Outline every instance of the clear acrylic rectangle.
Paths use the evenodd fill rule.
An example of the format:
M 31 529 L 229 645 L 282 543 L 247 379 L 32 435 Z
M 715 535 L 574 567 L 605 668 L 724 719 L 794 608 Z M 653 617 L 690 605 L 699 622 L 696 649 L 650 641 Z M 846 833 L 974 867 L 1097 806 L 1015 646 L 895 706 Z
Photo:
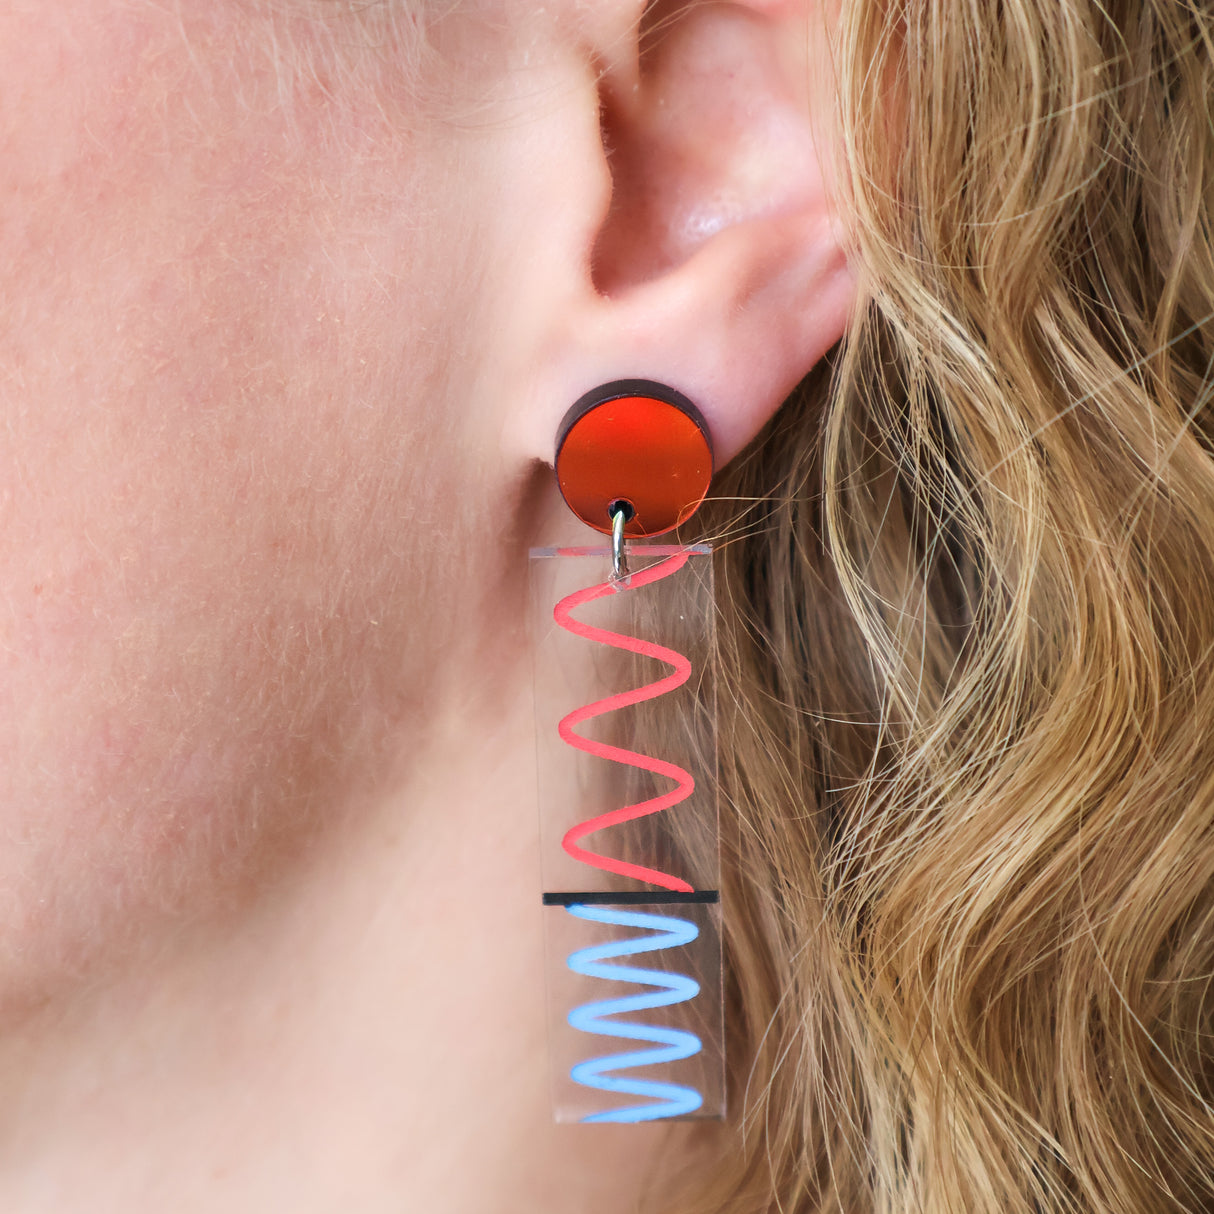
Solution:
M 547 965 L 550 1075 L 554 1116 L 559 1122 L 668 1120 L 724 1116 L 725 1094 L 721 973 L 721 905 L 716 903 L 544 906 Z M 569 958 L 598 949 L 602 975 L 620 966 L 647 972 L 640 982 L 585 975 L 569 965 Z M 578 1068 L 588 1064 L 619 1090 L 606 1090 L 577 1080 Z M 637 1009 L 627 1003 L 657 996 L 678 999 L 664 1006 Z M 595 1006 L 624 1000 L 619 1012 L 606 1008 L 597 1026 L 593 1023 Z M 621 948 L 639 943 L 654 946 L 640 955 L 614 955 Z M 654 1049 L 685 1055 L 669 1061 L 651 1062 Z M 626 1023 L 630 1038 L 612 1036 L 612 1024 Z M 641 1065 L 613 1065 L 613 1061 L 639 1055 Z M 603 917 L 588 921 L 577 916 L 578 909 Z M 577 1027 L 579 1012 L 589 1029 Z
M 554 1062 L 554 1106 L 559 1120 L 646 1120 L 654 1116 L 721 1116 L 724 1104 L 715 703 L 711 661 L 714 627 L 711 548 L 654 544 L 628 548 L 629 576 L 613 580 L 609 547 L 537 549 L 532 552 L 536 646 L 536 699 L 541 850 L 545 910 L 551 1052 Z M 615 948 L 627 940 L 636 953 L 613 960 L 604 953 L 590 967 L 625 965 L 651 974 L 640 982 L 619 983 L 609 968 L 596 977 L 573 972 L 569 958 L 587 948 Z M 578 1009 L 613 997 L 665 1005 L 608 1016 L 589 1033 L 569 1025 Z M 699 1044 L 690 1057 L 594 1073 L 592 1059 L 660 1048 L 668 1055 L 687 1048 L 692 1037 Z M 664 1036 L 681 1044 L 656 1045 L 603 1032 L 622 1020 L 628 1035 Z M 575 839 L 583 824 L 604 815 L 627 818 Z M 582 718 L 568 732 L 586 741 L 589 751 L 562 738 L 559 725 L 571 715 Z M 671 801 L 657 812 L 626 816 L 655 798 Z M 583 915 L 568 908 L 582 894 L 590 909 Z M 652 696 L 630 704 L 610 701 L 640 694 Z M 672 1097 L 674 1088 L 695 1091 L 695 1096 Z M 664 683 L 661 695 L 637 692 Z

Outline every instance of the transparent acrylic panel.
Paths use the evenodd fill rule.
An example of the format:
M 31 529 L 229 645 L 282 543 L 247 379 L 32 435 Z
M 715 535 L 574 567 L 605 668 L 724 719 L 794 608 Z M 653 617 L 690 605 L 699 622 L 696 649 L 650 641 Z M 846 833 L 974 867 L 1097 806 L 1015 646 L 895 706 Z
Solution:
M 545 906 L 545 942 L 548 973 L 548 1026 L 553 1108 L 556 1121 L 647 1121 L 661 1119 L 721 1117 L 725 1114 L 720 903 Z
M 539 549 L 532 552 L 537 661 L 535 670 L 541 843 L 555 1105 L 559 1119 L 643 1120 L 661 1117 L 722 1115 L 724 1098 L 714 688 L 712 678 L 713 612 L 711 551 L 708 546 L 634 545 L 628 551 L 629 576 L 613 580 L 608 547 Z M 597 1021 L 583 1008 L 613 999 L 626 1001 Z M 631 1053 L 630 1064 L 608 1067 L 592 1060 Z M 634 971 L 624 982 L 620 966 Z
M 713 638 L 711 547 L 707 546 L 635 545 L 629 548 L 630 579 L 612 587 L 609 548 L 535 549 L 532 553 L 533 607 L 537 637 L 535 678 L 543 887 L 547 891 L 641 891 L 654 888 L 717 889 L 720 882 L 716 786 L 715 697 L 710 660 Z M 624 650 L 601 639 L 574 634 L 553 619 L 558 605 L 581 593 L 606 587 L 599 597 L 569 606 L 569 615 L 578 625 L 609 631 L 645 646 L 661 646 L 687 661 L 690 671 L 682 684 L 635 704 L 611 706 L 610 699 L 677 674 L 669 659 Z M 682 769 L 693 788 L 686 797 L 658 811 L 604 827 L 578 839 L 574 845 L 616 861 L 625 871 L 606 869 L 573 857 L 563 845 L 568 831 L 600 817 L 679 792 L 680 781 L 667 764 Z M 596 750 L 581 749 L 561 738 L 561 722 L 581 710 L 589 714 L 570 728 Z M 667 883 L 641 878 L 640 868 L 669 878 Z M 607 747 L 633 752 L 631 757 L 605 757 Z M 650 761 L 662 770 L 645 770 Z

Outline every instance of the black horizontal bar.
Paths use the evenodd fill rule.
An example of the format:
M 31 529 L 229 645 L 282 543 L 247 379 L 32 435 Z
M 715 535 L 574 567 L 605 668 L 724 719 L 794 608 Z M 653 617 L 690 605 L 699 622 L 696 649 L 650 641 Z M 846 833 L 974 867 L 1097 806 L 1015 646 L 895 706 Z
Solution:
M 593 891 L 571 892 L 545 892 L 542 896 L 543 906 L 567 906 L 580 904 L 597 905 L 622 905 L 715 904 L 720 902 L 720 892 L 716 890 L 700 890 L 687 892 L 667 891 Z

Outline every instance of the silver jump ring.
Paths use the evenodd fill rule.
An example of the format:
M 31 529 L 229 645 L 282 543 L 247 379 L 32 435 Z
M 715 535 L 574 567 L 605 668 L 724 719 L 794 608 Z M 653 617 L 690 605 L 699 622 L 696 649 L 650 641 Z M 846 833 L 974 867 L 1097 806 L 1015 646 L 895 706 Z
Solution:
M 612 512 L 612 546 L 613 578 L 618 580 L 628 576 L 629 572 L 627 564 L 627 550 L 624 535 L 624 530 L 630 514 L 622 503 Z

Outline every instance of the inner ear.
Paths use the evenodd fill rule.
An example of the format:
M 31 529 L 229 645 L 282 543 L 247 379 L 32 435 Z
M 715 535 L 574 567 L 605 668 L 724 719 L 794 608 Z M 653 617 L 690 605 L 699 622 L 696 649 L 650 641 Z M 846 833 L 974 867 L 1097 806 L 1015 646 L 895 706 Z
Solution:
M 787 55 L 787 32 L 763 14 L 740 5 L 665 0 L 647 7 L 640 32 L 640 76 L 619 81 L 608 72 L 601 81 L 601 116 L 604 144 L 613 185 L 611 205 L 592 254 L 594 287 L 607 296 L 660 277 L 685 262 L 719 231 L 737 224 L 790 209 L 815 177 L 816 159 L 809 130 L 803 80 Z

